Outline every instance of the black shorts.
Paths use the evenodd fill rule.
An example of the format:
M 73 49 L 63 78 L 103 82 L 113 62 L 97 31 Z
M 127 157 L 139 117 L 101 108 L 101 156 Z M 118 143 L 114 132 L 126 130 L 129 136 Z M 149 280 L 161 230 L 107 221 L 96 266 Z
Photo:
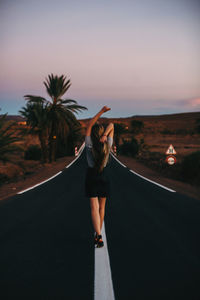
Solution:
M 88 197 L 110 197 L 110 182 L 108 174 L 108 170 L 109 166 L 106 166 L 101 173 L 98 173 L 94 168 L 88 167 L 86 171 L 85 182 L 85 196 Z

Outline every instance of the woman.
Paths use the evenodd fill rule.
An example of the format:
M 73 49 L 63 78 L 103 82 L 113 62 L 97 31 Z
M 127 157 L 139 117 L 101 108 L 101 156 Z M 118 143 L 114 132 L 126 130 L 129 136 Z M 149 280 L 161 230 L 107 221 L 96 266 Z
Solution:
M 90 121 L 86 131 L 85 141 L 86 151 L 88 166 L 86 173 L 85 182 L 85 195 L 90 198 L 91 213 L 92 221 L 94 228 L 95 232 L 94 243 L 99 247 L 105 246 L 102 239 L 101 230 L 104 218 L 105 212 L 105 205 L 106 199 L 110 194 L 110 183 L 108 175 L 108 171 L 109 163 L 108 165 L 109 153 L 113 142 L 114 126 L 111 122 L 104 131 L 103 125 L 99 124 L 97 121 L 102 114 L 111 109 L 106 106 L 104 106 Z

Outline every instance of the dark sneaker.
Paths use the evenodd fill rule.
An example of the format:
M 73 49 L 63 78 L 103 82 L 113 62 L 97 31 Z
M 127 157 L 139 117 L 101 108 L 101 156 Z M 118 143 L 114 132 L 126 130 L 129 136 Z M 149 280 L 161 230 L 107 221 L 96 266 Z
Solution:
M 97 238 L 97 248 L 103 247 L 104 245 L 104 243 L 102 239 L 102 235 L 98 235 Z

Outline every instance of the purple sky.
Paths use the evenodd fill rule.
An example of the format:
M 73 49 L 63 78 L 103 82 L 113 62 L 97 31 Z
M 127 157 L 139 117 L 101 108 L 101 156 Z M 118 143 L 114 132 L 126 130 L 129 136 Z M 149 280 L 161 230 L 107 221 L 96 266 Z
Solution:
M 141 114 L 160 114 L 193 111 L 200 111 L 200 0 L 111 0 L 107 1 L 67 0 L 27 0 L 0 0 L 0 39 L 1 43 L 0 60 L 0 103 L 1 113 L 17 114 L 19 109 L 25 104 L 24 94 L 42 95 L 48 98 L 43 81 L 48 74 L 65 75 L 71 79 L 72 85 L 64 98 L 75 99 L 81 105 L 88 106 L 88 110 L 78 114 L 77 118 L 86 118 L 97 112 L 105 104 L 112 108 L 105 116 L 110 117 L 123 117 Z

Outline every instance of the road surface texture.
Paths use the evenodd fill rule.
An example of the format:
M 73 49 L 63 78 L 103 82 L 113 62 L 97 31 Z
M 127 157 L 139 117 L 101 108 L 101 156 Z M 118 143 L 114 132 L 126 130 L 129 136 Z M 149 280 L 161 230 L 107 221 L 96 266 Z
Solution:
M 101 254 L 106 248 L 95 249 L 93 243 L 93 229 L 91 220 L 89 199 L 84 196 L 84 180 L 87 163 L 84 149 L 76 161 L 54 178 L 30 190 L 0 202 L 0 299 L 42 299 L 91 300 L 95 299 L 110 300 L 106 295 L 106 291 L 100 291 L 94 281 L 96 267 L 101 273 L 97 278 L 106 278 L 107 270 L 100 270 L 101 264 L 95 263 L 95 253 Z M 200 299 L 200 202 L 193 199 L 165 189 L 138 176 L 122 165 L 111 155 L 109 171 L 111 182 L 111 197 L 106 200 L 106 210 L 104 222 L 111 278 L 109 286 L 113 287 L 113 294 L 109 290 L 108 295 L 114 295 L 116 300 L 164 299 L 168 300 L 187 299 Z

